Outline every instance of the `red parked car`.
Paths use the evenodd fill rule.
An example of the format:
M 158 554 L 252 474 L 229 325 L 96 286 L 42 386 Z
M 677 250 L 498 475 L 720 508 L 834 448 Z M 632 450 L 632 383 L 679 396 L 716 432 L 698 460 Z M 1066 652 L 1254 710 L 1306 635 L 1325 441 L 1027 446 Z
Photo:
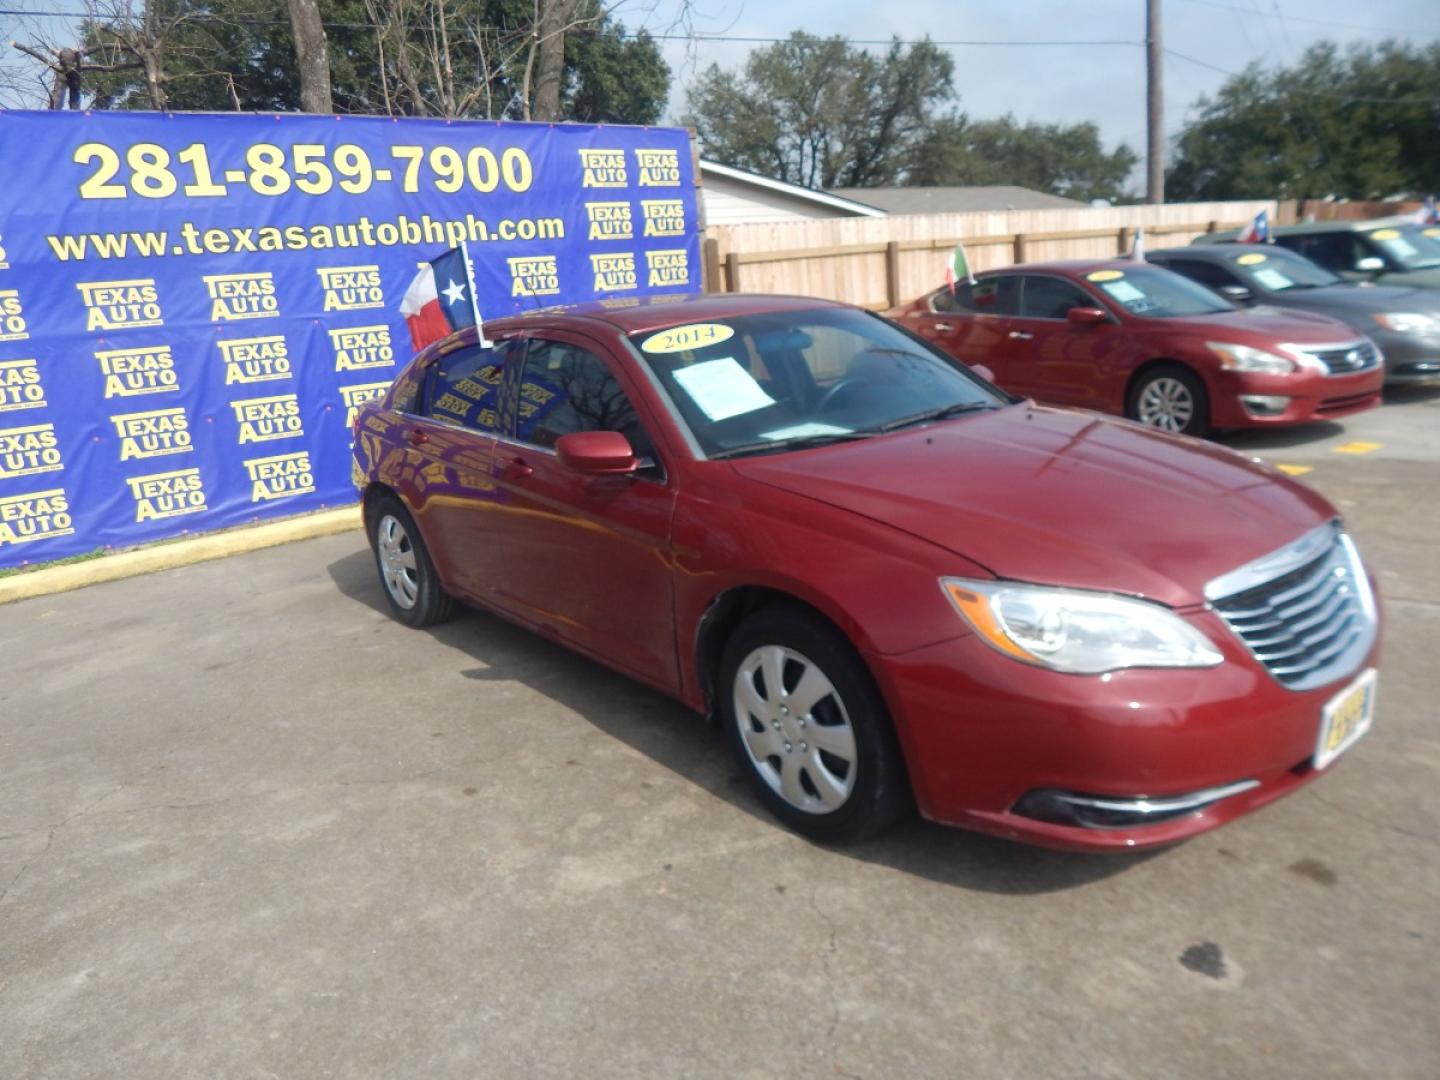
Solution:
M 1313 313 L 1264 307 L 1241 308 L 1171 271 L 1132 260 L 1033 263 L 979 275 L 974 285 L 942 288 L 888 314 L 958 359 L 987 366 L 1004 389 L 1043 402 L 1123 415 L 1166 431 L 1202 436 L 1213 429 L 1257 427 L 1336 419 L 1379 405 L 1384 378 L 1383 357 L 1374 343 L 1342 322 Z
M 830 841 L 871 835 L 915 803 L 928 818 L 1041 844 L 1097 851 L 1172 843 L 1250 811 L 1310 781 L 1370 726 L 1380 623 L 1372 585 L 1334 507 L 1316 493 L 1232 452 L 1093 414 L 1049 409 L 1012 397 L 893 323 L 843 304 L 770 296 L 729 295 L 543 311 L 488 323 L 489 347 L 466 330 L 418 354 L 384 397 L 358 411 L 354 457 L 382 588 L 395 617 L 419 627 L 453 614 L 460 601 L 484 606 L 658 689 L 722 723 L 759 798 L 793 829 Z

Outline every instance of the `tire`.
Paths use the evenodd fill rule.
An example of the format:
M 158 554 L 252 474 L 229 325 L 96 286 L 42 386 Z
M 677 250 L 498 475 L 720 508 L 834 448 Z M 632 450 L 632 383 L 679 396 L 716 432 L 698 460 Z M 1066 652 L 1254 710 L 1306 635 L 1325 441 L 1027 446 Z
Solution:
M 392 616 L 401 622 L 416 628 L 433 625 L 451 619 L 458 610 L 458 602 L 442 588 L 432 561 L 412 517 L 398 498 L 387 494 L 376 500 L 367 514 L 368 533 L 382 589 Z
M 796 607 L 772 606 L 753 612 L 735 629 L 722 654 L 717 689 L 720 714 L 740 765 L 756 795 L 776 817 L 797 833 L 828 843 L 850 842 L 873 836 L 895 823 L 911 804 L 902 756 L 885 704 L 862 659 L 844 636 L 816 614 Z M 784 693 L 776 695 L 774 683 L 778 681 Z
M 1208 395 L 1200 378 L 1191 371 L 1178 365 L 1166 365 L 1146 371 L 1132 389 L 1127 408 L 1127 416 L 1147 426 L 1174 434 L 1203 437 L 1210 431 Z

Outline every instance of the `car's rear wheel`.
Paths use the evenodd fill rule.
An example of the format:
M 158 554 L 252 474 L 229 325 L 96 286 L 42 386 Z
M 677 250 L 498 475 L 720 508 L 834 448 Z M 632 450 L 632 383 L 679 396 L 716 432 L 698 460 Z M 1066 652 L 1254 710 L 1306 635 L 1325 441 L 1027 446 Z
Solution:
M 1193 372 L 1179 366 L 1169 365 L 1147 371 L 1133 388 L 1127 412 L 1129 416 L 1143 424 L 1172 433 L 1203 437 L 1210 428 L 1208 395 L 1202 382 Z
M 422 627 L 438 623 L 453 617 L 459 607 L 457 601 L 442 588 L 435 568 L 412 517 L 400 501 L 392 496 L 384 496 L 372 506 L 368 515 L 370 542 L 375 555 L 380 581 L 392 615 L 409 626 Z
M 876 834 L 895 822 L 909 805 L 903 759 L 883 700 L 855 648 L 822 618 L 797 607 L 774 606 L 748 615 L 732 636 L 722 656 L 719 681 L 720 710 L 738 758 L 754 791 L 771 811 L 794 831 L 827 842 L 852 841 Z

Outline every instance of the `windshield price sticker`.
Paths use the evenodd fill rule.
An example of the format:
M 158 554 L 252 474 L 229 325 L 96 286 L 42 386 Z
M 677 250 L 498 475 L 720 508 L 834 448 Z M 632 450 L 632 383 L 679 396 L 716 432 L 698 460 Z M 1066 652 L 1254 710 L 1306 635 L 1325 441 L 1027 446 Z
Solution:
M 1112 280 L 1102 284 L 1103 290 L 1117 301 L 1123 304 L 1132 304 L 1137 301 L 1145 300 L 1144 292 L 1130 283 L 1122 280 Z
M 1266 267 L 1256 272 L 1255 277 L 1261 284 L 1270 289 L 1277 291 L 1281 291 L 1294 285 L 1295 283 L 1278 270 Z
M 1265 262 L 1267 258 L 1266 254 L 1256 253 L 1248 253 L 1240 256 L 1236 261 L 1240 265 L 1256 265 Z
M 1122 271 L 1110 269 L 1095 271 L 1087 275 L 1087 280 L 1098 283 L 1111 282 L 1121 279 L 1124 275 Z
M 727 357 L 675 370 L 673 377 L 711 421 L 720 421 L 776 404 L 754 378 L 733 358 Z
M 658 332 L 645 340 L 641 347 L 643 351 L 653 354 L 664 354 L 696 350 L 729 340 L 734 334 L 733 328 L 725 324 L 709 323 L 697 323 L 679 326 Z

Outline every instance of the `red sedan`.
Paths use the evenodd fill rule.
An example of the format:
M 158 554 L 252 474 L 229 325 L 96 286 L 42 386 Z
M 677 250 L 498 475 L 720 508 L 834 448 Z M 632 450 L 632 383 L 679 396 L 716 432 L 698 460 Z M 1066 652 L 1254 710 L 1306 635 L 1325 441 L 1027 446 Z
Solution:
M 1384 378 L 1383 356 L 1373 342 L 1343 323 L 1319 314 L 1263 307 L 1241 308 L 1171 271 L 1131 260 L 1033 263 L 980 275 L 974 284 L 938 290 L 887 314 L 959 359 L 988 366 L 1000 387 L 1045 403 L 1086 408 L 1126 416 L 1167 431 L 1201 436 L 1213 429 L 1271 426 L 1337 419 L 1379 405 Z
M 722 723 L 759 799 L 793 829 L 831 841 L 871 835 L 913 804 L 932 819 L 1053 846 L 1110 851 L 1173 842 L 1241 815 L 1311 780 L 1370 727 L 1380 622 L 1371 582 L 1334 508 L 1316 493 L 1236 454 L 1092 414 L 1047 409 L 1012 397 L 887 320 L 845 305 L 783 297 L 732 295 L 543 311 L 487 324 L 487 347 L 466 330 L 416 356 L 384 398 L 361 407 L 355 425 L 356 473 L 384 594 L 396 618 L 419 627 L 454 614 L 459 601 L 484 606 L 675 697 Z

